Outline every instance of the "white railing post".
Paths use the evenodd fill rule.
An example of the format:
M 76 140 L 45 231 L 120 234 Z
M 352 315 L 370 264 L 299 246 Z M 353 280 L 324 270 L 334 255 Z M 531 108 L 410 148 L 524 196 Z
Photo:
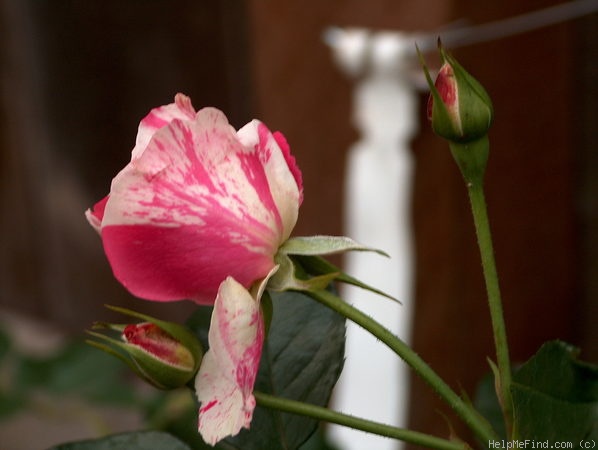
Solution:
M 347 160 L 345 206 L 345 234 L 367 245 L 379 248 L 390 254 L 391 259 L 382 258 L 378 255 L 359 252 L 348 254 L 345 260 L 345 270 L 352 275 L 400 299 L 401 305 L 358 289 L 348 288 L 342 293 L 345 299 L 377 320 L 409 343 L 413 302 L 413 250 L 410 207 L 413 164 L 409 143 L 418 129 L 416 88 L 409 78 L 408 69 L 413 60 L 414 41 L 404 34 L 385 32 L 371 33 L 364 29 L 347 30 L 333 29 L 327 33 L 326 40 L 333 50 L 336 61 L 347 74 L 357 77 L 354 89 L 354 123 L 360 133 L 360 138 L 349 150 Z M 333 409 L 370 419 L 400 426 L 407 426 L 408 372 L 406 366 L 392 352 L 354 324 L 348 323 L 345 368 L 335 391 Z M 397 442 L 346 428 L 331 426 L 330 436 L 344 450 L 397 449 Z

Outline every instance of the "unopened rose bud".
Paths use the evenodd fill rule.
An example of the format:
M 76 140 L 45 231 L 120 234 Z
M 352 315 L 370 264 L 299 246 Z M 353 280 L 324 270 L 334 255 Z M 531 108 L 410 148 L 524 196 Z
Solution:
M 488 131 L 493 119 L 493 107 L 489 96 L 483 87 L 453 58 L 439 45 L 439 49 L 443 62 L 435 83 L 433 82 L 422 55 L 418 51 L 420 59 L 431 93 L 428 103 L 428 116 L 432 123 L 432 128 L 436 134 L 448 140 L 451 152 L 468 186 L 479 185 L 483 182 L 489 151 Z
M 126 326 L 123 332 L 122 339 L 126 342 L 129 354 L 138 366 L 145 378 L 157 387 L 176 387 L 181 386 L 188 382 L 195 373 L 195 359 L 190 350 L 172 336 L 156 325 L 148 322 Z
M 118 357 L 126 363 L 141 377 L 156 387 L 163 389 L 173 389 L 184 385 L 193 378 L 199 367 L 203 354 L 201 346 L 196 337 L 184 326 L 152 318 L 139 313 L 119 308 L 111 308 L 147 321 L 142 323 L 126 325 L 106 324 L 96 324 L 95 328 L 111 329 L 120 333 L 121 341 L 99 333 L 91 332 L 89 333 L 111 345 L 106 345 L 96 341 L 90 341 L 91 344 Z
M 428 117 L 431 121 L 434 132 L 440 136 L 452 142 L 465 143 L 477 140 L 487 134 L 493 118 L 493 107 L 489 96 L 481 84 L 466 71 L 455 59 L 440 48 L 441 55 L 444 62 L 433 86 L 429 78 L 431 93 L 428 102 Z

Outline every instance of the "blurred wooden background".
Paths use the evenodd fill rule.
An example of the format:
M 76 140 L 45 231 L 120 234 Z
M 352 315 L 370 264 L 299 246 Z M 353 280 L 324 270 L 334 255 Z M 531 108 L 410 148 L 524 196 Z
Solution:
M 256 117 L 286 135 L 304 174 L 305 200 L 295 234 L 341 234 L 344 151 L 358 137 L 351 125 L 351 84 L 334 65 L 321 37 L 327 25 L 427 31 L 463 18 L 474 25 L 534 10 L 557 2 L 544 0 L 469 1 L 315 0 L 200 1 L 196 0 L 0 0 L 0 307 L 44 319 L 77 333 L 95 320 L 107 317 L 103 303 L 124 305 L 173 318 L 184 318 L 192 304 L 161 305 L 133 299 L 112 277 L 97 236 L 87 224 L 82 212 L 108 192 L 110 180 L 128 161 L 139 121 L 153 106 L 169 103 L 179 90 L 191 96 L 196 107 L 211 105 L 223 109 L 236 127 Z M 491 134 L 492 149 L 487 178 L 487 193 L 513 359 L 525 361 L 547 339 L 560 338 L 582 347 L 586 359 L 598 360 L 597 310 L 598 286 L 598 176 L 597 15 L 520 35 L 456 50 L 455 56 L 486 86 L 495 103 L 496 121 Z M 494 354 L 482 276 L 465 190 L 444 143 L 430 133 L 422 111 L 422 130 L 413 147 L 417 168 L 413 209 L 417 256 L 415 348 L 452 386 L 470 391 L 487 370 L 486 357 Z M 448 430 L 441 413 L 449 411 L 416 379 L 410 401 L 413 428 L 446 436 Z

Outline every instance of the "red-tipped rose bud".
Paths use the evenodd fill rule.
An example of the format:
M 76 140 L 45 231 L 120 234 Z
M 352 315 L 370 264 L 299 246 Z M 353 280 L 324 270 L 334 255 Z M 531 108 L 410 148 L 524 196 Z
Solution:
M 203 352 L 200 344 L 196 337 L 184 326 L 152 318 L 139 313 L 119 308 L 110 308 L 144 320 L 143 323 L 126 325 L 104 324 L 96 324 L 96 328 L 108 329 L 120 332 L 122 340 L 118 340 L 102 334 L 90 332 L 91 335 L 101 339 L 111 345 L 90 340 L 91 344 L 118 357 L 126 363 L 141 377 L 156 387 L 163 389 L 171 389 L 185 385 L 194 376 L 198 369 L 201 361 Z
M 172 336 L 156 325 L 148 322 L 137 324 L 127 325 L 124 329 L 122 337 L 127 344 L 128 353 L 148 380 L 158 387 L 175 387 L 183 385 L 193 377 L 195 369 L 195 360 L 190 350 Z
M 432 128 L 436 134 L 448 140 L 451 152 L 468 186 L 482 183 L 488 158 L 489 148 L 487 134 L 493 118 L 493 107 L 489 96 L 483 87 L 453 58 L 439 45 L 443 65 L 440 70 L 434 84 L 421 54 L 419 54 L 425 75 L 431 91 L 431 95 L 428 102 L 428 116 L 432 123 Z
M 476 140 L 486 135 L 493 119 L 493 110 L 492 103 L 488 94 L 478 81 L 471 76 L 456 60 L 440 48 L 441 55 L 444 63 L 439 72 L 436 81 L 433 86 L 428 76 L 431 92 L 428 102 L 428 116 L 432 123 L 432 127 L 435 133 L 451 142 L 464 143 Z

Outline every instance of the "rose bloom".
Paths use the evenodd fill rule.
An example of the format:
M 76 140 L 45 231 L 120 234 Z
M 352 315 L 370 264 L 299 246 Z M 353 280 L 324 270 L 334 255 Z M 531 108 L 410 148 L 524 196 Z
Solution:
M 282 134 L 270 132 L 263 123 L 255 119 L 236 132 L 222 112 L 213 108 L 205 108 L 196 112 L 188 97 L 177 93 L 174 103 L 153 109 L 141 122 L 130 162 L 113 180 L 109 194 L 86 213 L 88 221 L 100 234 L 106 255 L 116 278 L 133 294 L 146 300 L 167 301 L 189 299 L 199 304 L 215 304 L 210 331 L 210 346 L 196 379 L 196 390 L 201 403 L 199 429 L 206 442 L 213 444 L 224 437 L 238 433 L 241 427 L 249 427 L 255 402 L 252 393 L 265 334 L 259 301 L 269 275 L 276 269 L 274 257 L 282 243 L 286 241 L 295 225 L 302 198 L 301 174 Z M 248 288 L 260 282 L 257 296 L 249 293 Z
M 264 124 L 255 119 L 238 131 L 233 130 L 222 112 L 213 108 L 205 108 L 196 113 L 188 97 L 178 93 L 174 103 L 154 109 L 141 122 L 131 161 L 112 181 L 110 194 L 86 212 L 88 220 L 100 232 L 105 251 L 116 278 L 133 294 L 144 299 L 162 301 L 189 299 L 202 304 L 212 304 L 222 281 L 229 275 L 246 287 L 267 275 L 274 265 L 273 258 L 278 248 L 289 236 L 295 224 L 302 197 L 301 175 L 281 133 L 271 133 Z

